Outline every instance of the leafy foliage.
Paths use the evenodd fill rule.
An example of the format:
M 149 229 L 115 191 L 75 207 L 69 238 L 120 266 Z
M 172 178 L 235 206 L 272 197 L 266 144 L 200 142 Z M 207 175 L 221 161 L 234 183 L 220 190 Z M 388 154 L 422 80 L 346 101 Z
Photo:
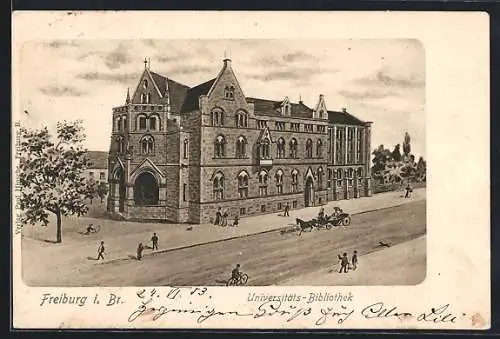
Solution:
M 80 174 L 89 166 L 86 151 L 81 145 L 85 138 L 81 121 L 71 122 L 62 121 L 57 124 L 57 134 L 55 142 L 53 142 L 47 128 L 36 130 L 21 128 L 20 133 L 21 140 L 20 147 L 19 181 L 22 187 L 20 201 L 20 207 L 23 212 L 22 223 L 34 224 L 40 223 L 46 226 L 48 223 L 49 211 L 57 216 L 57 242 L 61 242 L 61 216 L 74 215 L 80 216 L 85 214 L 88 210 L 85 199 L 90 197 L 91 191 L 86 181 Z
M 97 194 L 102 202 L 104 198 L 105 198 L 108 193 L 108 186 L 106 182 L 100 182 L 97 188 Z

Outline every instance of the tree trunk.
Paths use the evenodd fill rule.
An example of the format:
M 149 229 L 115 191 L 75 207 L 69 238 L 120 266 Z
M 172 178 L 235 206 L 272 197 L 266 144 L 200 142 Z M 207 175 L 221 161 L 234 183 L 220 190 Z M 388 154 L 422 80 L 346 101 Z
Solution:
M 61 228 L 62 230 L 61 219 L 61 214 L 59 210 L 58 208 L 55 214 L 56 214 L 57 219 L 57 226 L 56 237 L 56 241 L 57 243 L 61 243 L 62 241 L 62 235 Z

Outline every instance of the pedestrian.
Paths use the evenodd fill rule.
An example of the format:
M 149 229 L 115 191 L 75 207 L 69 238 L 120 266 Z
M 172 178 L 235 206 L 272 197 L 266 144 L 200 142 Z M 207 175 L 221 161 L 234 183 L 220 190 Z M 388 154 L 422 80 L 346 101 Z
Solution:
M 142 255 L 144 248 L 142 243 L 139 243 L 137 250 L 137 260 L 141 260 L 142 259 Z
M 158 250 L 158 243 L 159 239 L 156 233 L 154 233 L 151 239 L 152 243 L 153 250 Z
M 356 270 L 358 261 L 357 252 L 358 251 L 354 250 L 351 261 L 352 263 L 353 270 Z
M 232 227 L 233 226 L 235 226 L 235 227 L 239 225 L 239 217 L 237 214 L 234 219 Z
M 345 273 L 349 272 L 348 271 L 347 269 L 349 264 L 349 260 L 345 251 L 343 254 L 343 256 L 338 255 L 338 257 L 340 261 L 341 267 L 339 271 L 339 273 L 342 273 L 342 271 Z
M 325 208 L 321 207 L 319 212 L 318 214 L 318 218 L 319 220 L 323 220 L 324 218 L 324 209 Z
M 412 189 L 409 182 L 408 183 L 406 187 L 406 190 L 405 199 L 408 198 L 410 198 L 410 194 L 412 191 Z
M 222 216 L 221 207 L 219 207 L 216 213 L 215 224 L 216 225 L 220 225 L 221 223 Z
M 290 207 L 288 201 L 285 206 L 284 212 L 284 216 L 286 217 L 289 216 L 289 211 Z
M 105 242 L 101 241 L 100 246 L 98 248 L 98 255 L 97 260 L 101 260 L 100 259 L 104 260 L 104 254 L 105 250 L 104 243 Z
M 228 222 L 228 220 L 227 220 L 229 215 L 228 214 L 227 210 L 225 210 L 222 217 L 222 226 L 227 226 Z

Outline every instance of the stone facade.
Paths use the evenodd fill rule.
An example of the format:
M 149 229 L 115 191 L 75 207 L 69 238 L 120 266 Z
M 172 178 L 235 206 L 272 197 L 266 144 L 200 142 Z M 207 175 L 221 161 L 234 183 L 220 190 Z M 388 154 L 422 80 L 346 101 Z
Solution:
M 108 175 L 111 189 L 108 201 L 108 210 L 129 219 L 163 220 L 177 222 L 204 223 L 213 221 L 217 209 L 227 210 L 230 217 L 280 212 L 288 202 L 292 209 L 320 205 L 332 200 L 351 199 L 371 195 L 370 154 L 371 123 L 362 121 L 345 111 L 329 111 L 321 94 L 314 108 L 310 108 L 302 102 L 292 104 L 287 97 L 280 102 L 246 97 L 232 69 L 231 61 L 226 59 L 217 77 L 192 88 L 150 71 L 147 65 L 132 96 L 127 93 L 125 105 L 113 108 L 113 129 L 109 154 Z

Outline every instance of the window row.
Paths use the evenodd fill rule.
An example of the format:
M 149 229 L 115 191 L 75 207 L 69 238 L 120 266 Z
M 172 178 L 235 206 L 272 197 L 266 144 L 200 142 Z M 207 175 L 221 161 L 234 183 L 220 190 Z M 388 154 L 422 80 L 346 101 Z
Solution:
M 147 130 L 156 131 L 161 129 L 160 125 L 161 121 L 160 117 L 156 114 L 148 116 L 144 114 L 140 114 L 136 117 L 135 126 L 135 130 Z M 124 116 L 119 116 L 115 117 L 114 124 L 114 130 L 118 132 L 122 131 L 126 131 L 128 129 L 127 120 L 127 116 L 123 115 Z
M 210 113 L 211 121 L 211 125 L 214 126 L 224 126 L 225 124 L 225 113 L 222 109 L 218 108 L 216 108 Z M 238 111 L 235 116 L 235 124 L 237 127 L 246 128 L 248 127 L 248 114 L 244 111 Z
M 224 200 L 225 180 L 226 180 L 224 175 L 220 170 L 214 174 L 212 181 L 213 189 L 213 200 Z M 249 176 L 247 172 L 243 170 L 238 174 L 237 179 L 238 194 L 240 199 L 248 198 L 249 184 Z M 264 196 L 268 195 L 268 189 L 270 182 L 269 173 L 263 169 L 262 171 L 258 173 L 258 188 L 259 196 Z M 274 183 L 276 186 L 276 190 L 277 194 L 284 194 L 284 179 L 285 175 L 283 171 L 280 169 L 276 171 L 274 178 Z M 299 179 L 298 178 L 299 174 L 298 170 L 294 169 L 290 173 L 291 184 L 290 188 L 292 193 L 298 192 Z M 317 171 L 316 177 L 317 187 L 322 189 L 323 185 L 323 170 L 320 166 Z
M 294 137 L 289 141 L 288 146 L 284 138 L 280 137 L 276 143 L 276 159 L 287 158 L 287 146 L 289 151 L 289 158 L 298 158 L 298 142 Z M 323 157 L 323 143 L 321 139 L 316 140 L 315 147 L 312 139 L 307 139 L 305 147 L 305 158 L 313 158 L 313 154 L 317 158 Z M 214 144 L 214 158 L 222 158 L 226 157 L 226 146 L 227 142 L 223 134 L 216 137 Z M 257 153 L 261 159 L 267 159 L 271 158 L 270 143 L 269 139 L 264 139 L 257 145 Z M 236 142 L 236 158 L 247 158 L 247 141 L 245 137 L 239 136 Z
M 155 150 L 155 143 L 154 138 L 150 135 L 146 135 L 141 138 L 139 142 L 140 150 L 141 154 L 154 154 Z M 125 153 L 127 150 L 126 141 L 122 136 L 118 136 L 115 140 L 116 147 L 115 148 L 118 153 Z M 182 156 L 184 159 L 188 159 L 189 151 L 189 142 L 186 138 L 183 143 L 183 152 Z M 130 147 L 130 151 L 133 149 Z

